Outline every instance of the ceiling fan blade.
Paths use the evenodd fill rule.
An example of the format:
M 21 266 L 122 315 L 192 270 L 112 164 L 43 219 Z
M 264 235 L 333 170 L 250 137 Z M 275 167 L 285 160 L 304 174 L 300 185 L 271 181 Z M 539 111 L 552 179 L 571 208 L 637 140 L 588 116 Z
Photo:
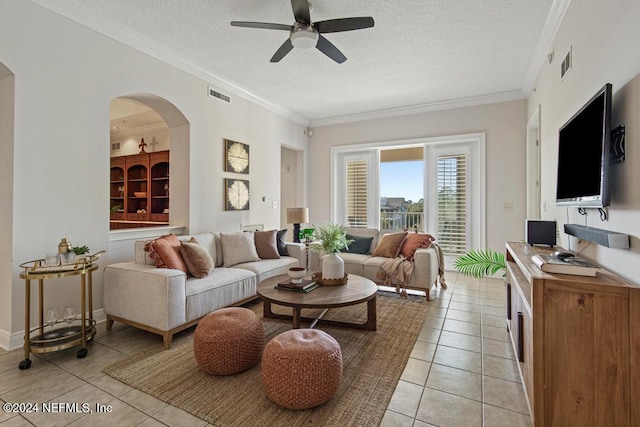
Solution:
M 286 40 L 275 53 L 271 59 L 270 62 L 278 62 L 285 56 L 293 49 L 293 46 L 290 39 L 288 37 Z
M 373 27 L 374 25 L 374 21 L 372 17 L 353 17 L 351 18 L 344 18 L 327 20 L 318 22 L 314 22 L 313 26 L 321 33 L 331 33 L 355 30 Z
M 331 43 L 331 42 L 321 35 L 320 35 L 317 43 L 316 48 L 333 60 L 339 64 L 343 63 L 347 59 L 338 48 Z
M 291 0 L 291 4 L 292 6 L 293 12 L 296 22 L 308 25 L 311 23 L 309 7 L 308 0 Z
M 265 29 L 282 30 L 291 31 L 294 27 L 290 25 L 271 23 L 254 22 L 242 21 L 231 21 L 231 26 L 242 27 L 254 28 Z

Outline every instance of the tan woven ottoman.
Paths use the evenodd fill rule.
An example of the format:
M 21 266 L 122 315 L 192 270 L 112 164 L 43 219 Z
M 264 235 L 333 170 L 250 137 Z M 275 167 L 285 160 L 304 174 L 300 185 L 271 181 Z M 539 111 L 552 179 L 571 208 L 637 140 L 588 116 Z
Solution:
M 207 315 L 199 323 L 194 334 L 194 352 L 199 368 L 206 373 L 217 375 L 230 375 L 242 372 L 254 366 L 260 359 L 264 344 L 263 326 L 260 320 L 253 311 L 246 308 L 233 307 L 221 309 Z
M 326 402 L 333 396 L 341 381 L 343 368 L 341 348 L 336 340 L 328 334 L 320 330 L 310 329 L 293 329 L 274 337 L 265 347 L 262 358 L 262 380 L 266 394 L 273 402 L 290 409 L 305 409 L 314 407 Z

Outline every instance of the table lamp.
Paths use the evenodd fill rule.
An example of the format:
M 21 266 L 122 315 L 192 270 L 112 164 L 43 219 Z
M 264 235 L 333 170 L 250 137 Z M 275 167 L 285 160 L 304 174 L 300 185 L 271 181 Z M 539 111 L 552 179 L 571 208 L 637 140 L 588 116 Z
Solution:
M 300 242 L 299 236 L 301 223 L 307 223 L 309 220 L 309 213 L 307 207 L 296 207 L 294 208 L 287 208 L 287 223 L 291 223 L 294 225 L 293 236 L 293 242 Z

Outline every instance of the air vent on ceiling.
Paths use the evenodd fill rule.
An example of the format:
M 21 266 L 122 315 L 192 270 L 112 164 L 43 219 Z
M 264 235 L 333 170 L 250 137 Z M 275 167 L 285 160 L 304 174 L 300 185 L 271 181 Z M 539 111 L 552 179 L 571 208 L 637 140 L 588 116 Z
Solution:
M 114 151 L 119 151 L 120 149 L 120 143 L 112 143 L 111 146 L 111 150 Z
M 230 101 L 230 97 L 221 93 L 216 91 L 210 87 L 208 87 L 208 95 L 212 97 L 214 97 L 229 103 Z
M 564 78 L 568 72 L 572 67 L 572 47 L 570 47 L 569 51 L 563 60 L 561 64 L 561 79 L 565 79 Z

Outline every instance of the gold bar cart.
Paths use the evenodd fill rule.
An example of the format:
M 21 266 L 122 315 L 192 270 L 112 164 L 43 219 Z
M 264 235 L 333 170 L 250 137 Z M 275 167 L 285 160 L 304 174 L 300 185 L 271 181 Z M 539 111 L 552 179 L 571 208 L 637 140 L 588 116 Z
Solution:
M 24 347 L 25 359 L 19 363 L 19 370 L 27 369 L 31 366 L 30 353 L 44 353 L 57 351 L 80 345 L 81 349 L 77 353 L 77 358 L 84 358 L 88 353 L 86 346 L 88 341 L 92 340 L 96 332 L 96 323 L 93 318 L 92 289 L 92 272 L 99 268 L 96 262 L 104 250 L 95 254 L 78 258 L 74 263 L 58 265 L 45 265 L 44 260 L 27 261 L 19 266 L 25 270 L 20 273 L 20 278 L 25 279 L 25 328 Z M 80 275 L 81 307 L 80 311 L 81 323 L 78 327 L 69 325 L 68 329 L 71 333 L 53 337 L 47 337 L 45 333 L 43 294 L 44 279 L 71 277 Z M 39 308 L 39 325 L 32 330 L 30 326 L 31 287 L 31 280 L 38 280 Z

